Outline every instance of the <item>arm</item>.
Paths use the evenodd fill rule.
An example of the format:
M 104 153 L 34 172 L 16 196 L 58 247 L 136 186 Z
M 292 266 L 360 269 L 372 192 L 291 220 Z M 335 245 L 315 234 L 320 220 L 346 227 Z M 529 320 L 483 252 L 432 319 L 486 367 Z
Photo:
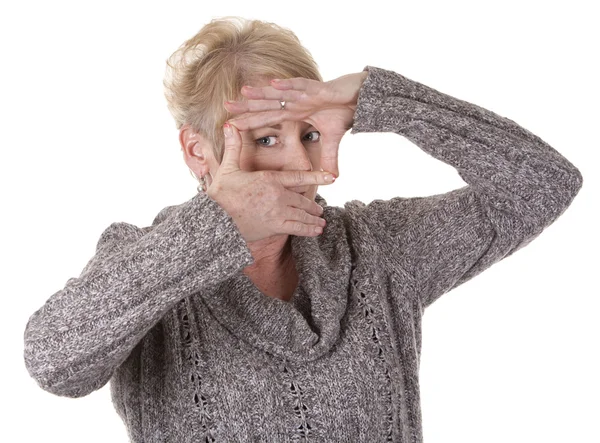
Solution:
M 447 193 L 428 197 L 406 198 L 397 197 L 387 201 L 375 200 L 363 208 L 362 214 L 382 251 L 382 256 L 392 271 L 396 266 L 403 266 L 416 280 L 417 293 L 424 308 L 441 296 L 528 244 L 565 211 L 581 188 L 583 181 L 580 171 L 558 152 L 538 137 L 512 121 L 485 109 L 442 93 L 394 72 L 367 66 L 369 74 L 360 91 L 352 132 L 394 132 L 404 136 L 430 155 L 456 168 L 459 174 L 468 185 Z
M 113 223 L 101 235 L 95 256 L 91 259 L 79 277 L 69 279 L 64 288 L 50 297 L 45 304 L 29 318 L 24 335 L 25 348 L 24 357 L 27 370 L 43 389 L 58 395 L 72 397 L 84 396 L 104 386 L 140 340 L 178 301 L 225 279 L 253 261 L 250 251 L 230 216 L 213 200 L 202 192 L 172 211 L 165 219 L 149 232 L 127 223 Z

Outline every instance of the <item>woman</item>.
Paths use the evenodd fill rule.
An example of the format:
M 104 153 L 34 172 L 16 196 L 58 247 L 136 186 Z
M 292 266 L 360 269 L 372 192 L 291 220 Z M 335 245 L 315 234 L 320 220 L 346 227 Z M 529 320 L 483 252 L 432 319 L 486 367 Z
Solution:
M 583 184 L 579 170 L 543 140 L 508 119 L 387 70 L 373 67 L 323 83 L 313 60 L 292 33 L 269 23 L 216 19 L 187 41 L 168 62 L 172 72 L 166 81 L 168 103 L 176 122 L 186 165 L 204 184 L 188 202 L 163 209 L 148 228 L 114 222 L 100 236 L 96 253 L 78 278 L 73 278 L 30 317 L 25 332 L 25 362 L 30 373 L 45 390 L 63 396 L 82 397 L 110 382 L 113 402 L 133 442 L 260 441 L 422 441 L 418 372 L 421 343 L 421 320 L 424 309 L 440 297 L 531 242 L 566 210 Z M 341 207 L 328 206 L 316 190 L 329 172 L 338 176 L 337 155 L 339 141 L 349 128 L 354 132 L 394 132 L 408 138 L 430 155 L 453 166 L 468 185 L 440 195 L 364 203 L 354 200 Z

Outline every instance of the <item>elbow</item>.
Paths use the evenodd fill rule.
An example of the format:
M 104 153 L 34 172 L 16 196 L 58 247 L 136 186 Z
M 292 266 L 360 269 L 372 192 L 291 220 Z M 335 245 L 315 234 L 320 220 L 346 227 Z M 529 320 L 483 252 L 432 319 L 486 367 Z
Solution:
M 24 355 L 25 366 L 30 376 L 37 382 L 38 386 L 45 391 L 61 397 L 80 398 L 88 395 L 104 386 L 111 377 L 106 378 L 102 375 L 98 376 L 90 370 L 76 371 L 57 362 L 53 363 L 51 360 L 33 352 L 26 344 Z
M 26 369 L 31 376 L 43 390 L 58 396 L 74 398 L 83 397 L 99 389 L 107 383 L 110 378 L 110 373 L 108 376 L 98 368 L 73 361 L 73 357 L 67 352 L 69 345 L 62 341 L 58 342 L 51 337 L 40 337 L 40 332 L 33 326 L 37 314 L 33 314 L 27 324 L 24 335 L 24 351 L 23 356 Z
M 570 183 L 570 187 L 572 194 L 572 196 L 571 201 L 578 194 L 583 185 L 583 178 L 582 174 L 578 168 L 574 166 L 573 165 L 572 177 Z
M 560 187 L 560 191 L 565 197 L 567 201 L 567 206 L 572 201 L 579 192 L 583 184 L 583 177 L 581 171 L 572 163 L 567 159 L 563 157 L 563 162 L 560 169 L 561 173 L 556 176 L 555 177 L 558 187 Z
M 579 192 L 583 185 L 583 177 L 579 169 L 572 165 L 572 167 L 568 173 L 564 174 L 558 182 L 554 193 L 551 193 L 553 199 L 557 199 L 554 202 L 558 210 L 557 217 L 563 214 L 565 210 L 569 207 Z
M 42 388 L 45 391 L 60 397 L 77 398 L 81 398 L 86 396 L 98 389 L 91 389 L 87 386 L 79 386 L 68 384 L 60 384 L 52 385 L 46 384 L 37 379 L 38 386 Z
M 583 178 L 579 169 L 569 163 L 569 169 L 561 168 L 560 172 L 554 170 L 552 176 L 543 181 L 541 186 L 533 191 L 528 199 L 528 210 L 531 220 L 536 220 L 535 224 L 544 228 L 550 225 L 564 213 L 569 207 L 581 189 L 583 184 Z

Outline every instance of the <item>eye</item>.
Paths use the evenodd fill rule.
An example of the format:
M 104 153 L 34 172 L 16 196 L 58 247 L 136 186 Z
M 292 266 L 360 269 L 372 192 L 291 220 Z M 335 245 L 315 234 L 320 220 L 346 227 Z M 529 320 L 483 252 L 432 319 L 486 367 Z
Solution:
M 262 146 L 266 146 L 268 147 L 272 146 L 277 143 L 276 136 L 267 136 L 256 139 L 256 143 L 257 143 Z
M 319 131 L 311 131 L 304 136 L 304 139 L 311 142 L 316 142 L 320 140 L 320 137 L 321 135 Z

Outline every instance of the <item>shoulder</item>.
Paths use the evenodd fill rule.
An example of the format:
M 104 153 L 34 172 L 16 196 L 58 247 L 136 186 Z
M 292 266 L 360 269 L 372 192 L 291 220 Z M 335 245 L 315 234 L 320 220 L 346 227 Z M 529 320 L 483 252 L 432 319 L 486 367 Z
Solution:
M 98 248 L 104 244 L 108 243 L 112 243 L 132 241 L 140 237 L 144 234 L 144 229 L 130 223 L 124 222 L 113 222 L 101 233 L 98 243 Z
M 152 225 L 147 228 L 150 229 L 161 223 L 167 218 L 181 206 L 181 204 L 177 204 L 179 205 L 173 205 L 167 206 L 160 210 L 153 220 Z
M 98 248 L 105 244 L 109 243 L 113 244 L 118 243 L 126 243 L 138 240 L 140 238 L 149 232 L 153 231 L 156 227 L 166 219 L 182 205 L 180 204 L 167 206 L 160 210 L 154 218 L 152 224 L 147 226 L 139 226 L 126 222 L 112 222 L 102 233 L 98 241 Z

